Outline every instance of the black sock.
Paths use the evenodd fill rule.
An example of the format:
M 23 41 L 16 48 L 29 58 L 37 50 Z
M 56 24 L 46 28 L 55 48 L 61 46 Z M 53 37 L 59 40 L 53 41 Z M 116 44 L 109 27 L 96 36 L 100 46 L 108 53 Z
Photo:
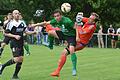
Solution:
M 13 75 L 13 76 L 17 76 L 21 68 L 22 62 L 18 62 L 16 65 L 15 71 Z
M 1 71 L 3 71 L 3 69 L 7 66 L 9 66 L 15 63 L 16 62 L 12 59 L 9 60 L 9 61 L 2 65 L 2 67 Z
M 0 57 L 2 55 L 3 49 L 4 48 L 0 48 Z

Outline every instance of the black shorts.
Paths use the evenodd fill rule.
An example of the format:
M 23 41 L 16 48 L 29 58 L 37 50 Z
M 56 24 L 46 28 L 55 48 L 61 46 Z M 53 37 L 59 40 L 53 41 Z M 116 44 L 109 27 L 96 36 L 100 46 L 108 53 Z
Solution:
M 76 36 L 70 36 L 64 35 L 62 31 L 56 31 L 57 35 L 58 36 L 60 40 L 66 40 L 68 44 L 69 47 L 69 45 L 76 46 Z
M 66 40 L 66 36 L 64 35 L 62 31 L 56 31 L 56 33 L 59 38 L 59 40 Z
M 13 54 L 13 58 L 14 57 L 24 56 L 24 51 L 23 46 L 15 44 L 14 44 L 11 42 L 10 46 Z
M 4 43 L 8 44 L 10 40 L 10 37 L 5 36 L 3 42 Z

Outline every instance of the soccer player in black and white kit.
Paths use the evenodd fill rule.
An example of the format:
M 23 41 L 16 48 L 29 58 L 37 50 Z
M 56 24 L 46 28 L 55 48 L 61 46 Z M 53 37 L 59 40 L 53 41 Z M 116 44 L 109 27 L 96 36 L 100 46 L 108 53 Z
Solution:
M 6 67 L 16 63 L 15 71 L 13 75 L 12 79 L 19 79 L 18 74 L 21 68 L 21 67 L 23 60 L 24 51 L 23 47 L 24 43 L 23 36 L 24 31 L 26 34 L 33 34 L 36 32 L 28 32 L 24 29 L 26 29 L 26 24 L 24 23 L 20 20 L 19 19 L 19 11 L 18 10 L 14 10 L 12 14 L 13 14 L 13 19 L 8 25 L 6 29 L 5 35 L 11 38 L 11 41 L 10 46 L 13 54 L 13 58 L 8 61 L 4 64 L 1 65 L 0 70 L 0 75 L 1 75 L 3 71 Z
M 4 38 L 2 42 L 0 44 L 0 58 L 1 56 L 5 46 L 9 43 L 10 39 L 9 37 L 5 36 L 4 37 Z M 3 35 L 5 31 L 7 26 L 9 23 L 10 22 L 12 21 L 12 13 L 8 13 L 7 18 L 8 19 L 4 21 L 3 30 Z

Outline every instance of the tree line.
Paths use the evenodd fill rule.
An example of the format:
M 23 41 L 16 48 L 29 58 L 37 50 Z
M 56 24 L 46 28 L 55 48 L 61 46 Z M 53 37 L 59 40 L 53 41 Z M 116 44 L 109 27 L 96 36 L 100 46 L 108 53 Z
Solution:
M 105 25 L 105 28 L 109 27 L 110 24 L 112 24 L 116 27 L 120 27 L 120 17 L 119 19 L 120 13 L 120 8 L 119 3 L 120 5 L 120 0 L 0 0 L 0 14 L 6 14 L 14 9 L 16 9 L 20 10 L 20 11 L 23 15 L 24 19 L 29 22 L 29 21 L 33 19 L 34 20 L 37 22 L 40 21 L 38 22 L 45 20 L 49 20 L 51 17 L 52 11 L 58 8 L 60 9 L 61 4 L 65 2 L 67 2 L 71 4 L 72 8 L 72 10 L 68 13 L 64 13 L 64 15 L 69 17 L 73 20 L 75 20 L 76 13 L 80 11 L 84 13 L 84 16 L 89 17 L 89 15 L 91 12 L 95 12 L 99 14 L 100 16 L 100 22 L 104 27 Z M 44 12 L 42 16 L 38 17 L 34 16 L 34 15 L 36 11 L 37 10 L 44 10 Z

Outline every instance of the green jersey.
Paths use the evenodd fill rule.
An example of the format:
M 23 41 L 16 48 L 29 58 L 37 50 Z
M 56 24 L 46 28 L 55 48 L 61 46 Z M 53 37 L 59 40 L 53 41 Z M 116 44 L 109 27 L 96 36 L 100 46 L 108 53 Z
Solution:
M 52 19 L 50 22 L 50 23 L 53 27 L 57 27 L 60 28 L 64 35 L 71 36 L 75 36 L 76 34 L 75 29 L 72 27 L 74 27 L 74 23 L 67 17 L 62 16 L 62 19 L 58 22 L 57 23 L 56 19 Z

